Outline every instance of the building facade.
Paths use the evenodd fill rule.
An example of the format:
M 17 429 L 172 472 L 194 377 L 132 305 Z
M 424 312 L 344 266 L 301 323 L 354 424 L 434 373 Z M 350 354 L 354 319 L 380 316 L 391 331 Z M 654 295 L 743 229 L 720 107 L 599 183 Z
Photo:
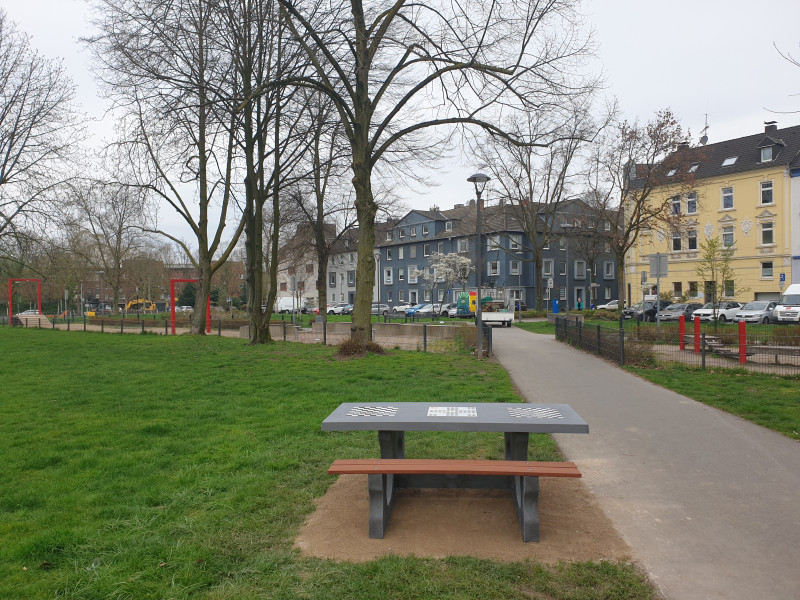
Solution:
M 702 280 L 702 242 L 715 238 L 730 251 L 736 279 L 725 285 L 724 296 L 742 302 L 754 299 L 777 299 L 785 285 L 800 282 L 800 126 L 779 129 L 774 123 L 768 123 L 763 133 L 691 149 L 698 160 L 687 163 L 694 177 L 691 189 L 678 190 L 668 185 L 654 193 L 653 202 L 670 201 L 672 225 L 656 226 L 642 232 L 627 261 L 630 296 L 633 302 L 652 292 L 656 281 L 649 273 L 650 258 L 657 254 L 668 256 L 668 274 L 660 280 L 661 292 L 669 291 L 673 297 L 705 299 L 707 282 Z

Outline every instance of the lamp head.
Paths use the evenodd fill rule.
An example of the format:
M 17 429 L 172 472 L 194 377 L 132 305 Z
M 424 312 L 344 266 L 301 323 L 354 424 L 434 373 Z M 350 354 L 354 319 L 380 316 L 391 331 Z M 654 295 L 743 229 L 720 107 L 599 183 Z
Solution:
M 475 187 L 476 193 L 480 198 L 480 196 L 486 187 L 486 183 L 491 179 L 488 175 L 481 173 L 475 173 L 468 178 L 467 181 L 473 183 Z

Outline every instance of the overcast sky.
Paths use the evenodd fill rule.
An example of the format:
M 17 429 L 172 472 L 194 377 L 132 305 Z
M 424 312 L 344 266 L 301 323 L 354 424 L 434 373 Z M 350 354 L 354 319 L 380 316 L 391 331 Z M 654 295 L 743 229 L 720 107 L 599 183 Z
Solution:
M 587 0 L 583 6 L 589 24 L 594 28 L 599 46 L 599 64 L 606 76 L 607 94 L 617 96 L 625 118 L 646 121 L 660 108 L 671 107 L 686 128 L 691 128 L 693 144 L 699 139 L 707 113 L 709 143 L 763 132 L 763 121 L 776 120 L 780 128 L 800 124 L 800 69 L 782 59 L 775 47 L 800 59 L 800 0 L 671 0 L 667 3 L 636 0 Z M 48 57 L 62 57 L 77 86 L 82 108 L 92 116 L 102 116 L 104 107 L 91 80 L 88 56 L 76 39 L 88 33 L 87 18 L 88 9 L 84 0 L 3 0 L 0 5 L 20 28 L 32 36 L 32 45 Z M 438 178 L 442 185 L 404 198 L 409 207 L 426 209 L 435 204 L 445 209 L 474 195 L 465 178 L 481 166 L 468 164 L 450 164 Z

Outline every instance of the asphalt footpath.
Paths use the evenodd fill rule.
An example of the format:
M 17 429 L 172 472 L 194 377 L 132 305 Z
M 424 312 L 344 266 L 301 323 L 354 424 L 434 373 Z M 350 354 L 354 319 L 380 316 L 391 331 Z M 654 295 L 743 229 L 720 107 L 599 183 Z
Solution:
M 516 328 L 494 330 L 493 352 L 529 403 L 568 403 L 589 423 L 589 435 L 561 434 L 554 436 L 567 459 L 576 462 L 583 474 L 583 481 L 631 547 L 635 558 L 668 600 L 739 599 L 743 600 L 800 599 L 800 443 L 761 427 L 652 384 L 621 370 L 611 363 L 556 341 L 552 336 L 532 334 Z

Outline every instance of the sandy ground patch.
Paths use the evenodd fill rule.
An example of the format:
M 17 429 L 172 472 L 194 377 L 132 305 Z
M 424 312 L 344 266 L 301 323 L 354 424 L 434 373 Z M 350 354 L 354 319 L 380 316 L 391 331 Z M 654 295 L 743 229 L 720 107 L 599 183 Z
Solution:
M 367 475 L 342 475 L 317 502 L 316 510 L 309 516 L 294 544 L 303 554 L 320 558 L 358 562 L 372 560 L 388 554 L 433 557 L 465 555 L 507 561 L 529 559 L 546 563 L 565 561 L 627 561 L 631 559 L 630 550 L 581 481 L 567 478 L 540 478 L 540 543 L 523 543 L 509 491 L 496 490 L 405 489 L 400 492 L 384 539 L 369 539 L 368 534 L 368 506 Z

